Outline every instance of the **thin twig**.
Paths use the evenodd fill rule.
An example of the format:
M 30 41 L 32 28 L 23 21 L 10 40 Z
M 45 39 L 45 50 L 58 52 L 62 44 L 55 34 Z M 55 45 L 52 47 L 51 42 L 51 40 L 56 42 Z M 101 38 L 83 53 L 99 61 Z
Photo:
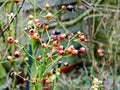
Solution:
M 90 13 L 93 9 L 93 7 L 92 7 L 86 11 L 81 15 L 77 18 L 74 19 L 70 21 L 62 22 L 65 27 L 71 26 L 74 25 L 80 21 L 86 16 L 89 14 L 87 13 Z M 50 24 L 49 28 L 52 28 L 57 26 L 59 24 L 56 22 L 51 24 Z M 101 3 L 103 1 L 101 0 L 100 0 L 94 4 L 95 7 Z
M 2 5 L 0 8 L 0 10 L 6 5 L 9 0 L 6 0 Z
M 26 0 L 23 0 L 22 4 L 21 5 L 16 13 L 14 18 L 10 21 L 9 25 L 4 28 L 0 34 L 0 38 L 4 33 L 5 32 L 9 29 L 10 25 L 14 20 L 15 19 L 22 8 L 25 1 Z

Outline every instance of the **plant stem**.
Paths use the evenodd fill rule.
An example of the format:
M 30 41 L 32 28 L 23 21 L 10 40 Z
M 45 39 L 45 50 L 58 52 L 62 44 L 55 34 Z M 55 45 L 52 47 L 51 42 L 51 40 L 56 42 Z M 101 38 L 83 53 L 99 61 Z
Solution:
M 30 72 L 29 74 L 30 70 L 31 69 L 29 68 L 28 67 L 27 77 L 28 79 L 26 85 L 26 90 L 30 90 L 30 80 L 29 82 L 30 78 Z M 28 62 L 29 66 L 30 67 L 32 66 L 32 58 L 29 56 Z M 33 52 L 32 51 L 32 47 L 30 43 L 29 46 L 29 53 L 31 56 Z

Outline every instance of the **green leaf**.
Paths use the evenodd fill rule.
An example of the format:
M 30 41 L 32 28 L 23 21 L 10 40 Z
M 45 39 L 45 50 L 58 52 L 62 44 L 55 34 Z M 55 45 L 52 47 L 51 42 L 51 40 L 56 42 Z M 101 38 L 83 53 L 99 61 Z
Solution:
M 50 77 L 50 81 L 52 81 L 56 79 L 56 75 L 51 75 Z
M 3 66 L 2 65 L 1 63 L 0 65 L 0 79 L 5 77 L 6 76 L 6 72 Z

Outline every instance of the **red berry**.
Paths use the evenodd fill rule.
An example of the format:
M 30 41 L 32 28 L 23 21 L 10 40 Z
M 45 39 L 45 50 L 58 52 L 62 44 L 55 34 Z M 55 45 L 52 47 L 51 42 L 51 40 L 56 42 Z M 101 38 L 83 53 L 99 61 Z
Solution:
M 18 58 L 20 57 L 20 51 L 15 51 L 14 54 L 15 57 Z
M 11 44 L 14 43 L 14 38 L 12 37 L 8 37 L 7 39 L 7 43 Z
M 39 29 L 40 27 L 40 23 L 36 23 L 36 28 Z
M 83 47 L 82 47 L 79 49 L 80 53 L 85 53 L 86 51 L 87 50 Z
M 15 3 L 19 3 L 21 1 L 19 0 L 14 0 Z
M 58 48 L 58 50 L 64 50 L 64 46 L 60 45 Z
M 37 60 L 42 60 L 42 56 L 40 54 L 37 58 Z
M 58 47 L 59 46 L 59 42 L 57 41 L 53 41 L 53 46 Z
M 58 41 L 61 39 L 56 35 L 52 35 L 51 39 L 52 38 L 55 42 L 55 40 Z
M 50 90 L 50 86 L 46 86 L 45 89 L 46 90 Z
M 97 52 L 98 54 L 103 53 L 103 50 L 102 49 L 98 49 Z
M 67 34 L 60 34 L 59 37 L 61 40 L 65 39 L 66 35 Z
M 87 40 L 86 39 L 84 35 L 82 35 L 81 37 L 80 35 L 80 40 L 83 41 Z
M 72 50 L 72 54 L 75 55 L 79 54 L 78 53 L 78 50 L 74 49 L 76 50 Z
M 46 57 L 51 60 L 52 58 L 49 52 L 48 54 L 47 52 Z
M 100 47 L 97 51 L 97 52 L 99 56 L 103 56 L 104 54 L 103 55 L 103 51 Z
M 42 43 L 42 48 L 47 48 L 48 45 L 46 43 Z
M 34 23 L 35 21 L 35 24 L 40 23 L 40 19 L 35 19 Z
M 101 53 L 97 55 L 102 56 L 105 54 Z
M 62 50 L 58 50 L 58 54 L 61 55 L 63 55 L 64 51 Z

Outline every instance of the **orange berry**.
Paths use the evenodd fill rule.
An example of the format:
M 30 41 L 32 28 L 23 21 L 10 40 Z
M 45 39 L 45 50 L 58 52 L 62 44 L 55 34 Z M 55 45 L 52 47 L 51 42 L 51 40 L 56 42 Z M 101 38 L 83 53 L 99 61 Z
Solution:
M 50 6 L 51 5 L 47 4 L 45 6 L 46 9 L 50 8 Z
M 61 10 L 65 10 L 66 8 L 67 7 L 63 5 L 61 8 Z
M 66 52 L 67 51 L 70 55 L 72 53 L 72 49 L 71 48 L 67 48 Z
M 28 19 L 31 20 L 33 20 L 33 15 L 29 15 Z
M 31 36 L 35 34 L 35 30 L 34 29 L 30 29 L 29 32 L 29 33 Z
M 52 19 L 52 14 L 50 13 L 49 12 L 46 16 L 46 18 L 50 19 L 51 17 Z
M 8 55 L 7 60 L 11 61 L 13 58 L 12 56 L 9 56 Z
M 47 52 L 46 57 L 50 57 L 50 53 L 48 53 Z
M 52 57 L 49 52 L 48 54 L 47 52 L 46 56 L 50 61 L 52 58 Z
M 53 46 L 54 46 L 58 47 L 59 46 L 59 42 L 57 41 L 53 41 Z
M 79 54 L 78 53 L 78 50 L 74 49 L 76 50 L 72 50 L 72 54 L 75 55 Z
M 48 30 L 49 26 L 47 25 L 43 25 L 43 29 L 46 30 Z
M 19 0 L 14 0 L 15 3 L 19 3 L 21 1 Z
M 53 51 L 53 53 L 57 51 L 56 48 L 52 48 L 51 51 L 52 53 Z
M 37 60 L 42 60 L 42 56 L 40 54 L 37 58 Z
M 47 79 L 46 81 L 45 79 L 45 84 L 50 84 L 51 83 L 49 79 Z M 46 90 L 48 90 L 47 88 Z
M 34 40 L 38 40 L 40 36 L 38 35 L 40 34 L 36 33 L 32 36 Z
M 45 43 L 42 43 L 42 48 L 47 48 L 49 46 Z
M 7 39 L 7 43 L 12 44 L 14 43 L 14 38 L 12 37 L 8 37 Z

